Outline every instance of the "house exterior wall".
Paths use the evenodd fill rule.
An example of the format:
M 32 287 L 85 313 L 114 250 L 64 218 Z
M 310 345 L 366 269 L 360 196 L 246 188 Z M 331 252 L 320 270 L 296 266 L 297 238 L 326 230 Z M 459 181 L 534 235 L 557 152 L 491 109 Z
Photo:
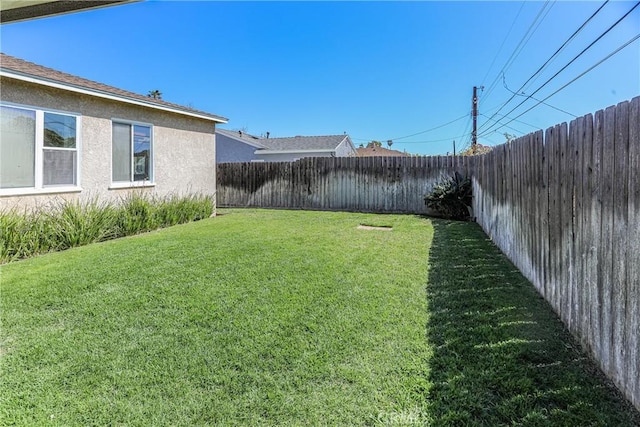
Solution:
M 257 158 L 255 154 L 256 147 L 250 145 L 229 137 L 220 133 L 216 133 L 216 163 L 241 162 L 249 162 Z
M 344 140 L 344 141 L 340 143 L 336 149 L 336 157 L 355 157 L 356 153 L 355 149 L 352 144 L 350 144 L 348 140 Z
M 4 77 L 0 81 L 1 100 L 8 103 L 48 110 L 79 114 L 81 120 L 79 135 L 80 190 L 51 194 L 43 193 L 12 196 L 0 196 L 0 209 L 41 206 L 57 199 L 87 199 L 96 197 L 102 200 L 118 200 L 129 192 L 140 191 L 161 196 L 172 194 L 198 193 L 215 195 L 216 184 L 215 167 L 215 124 L 210 121 L 99 98 Z M 153 170 L 154 186 L 111 189 L 111 169 L 112 119 L 120 119 L 153 125 Z

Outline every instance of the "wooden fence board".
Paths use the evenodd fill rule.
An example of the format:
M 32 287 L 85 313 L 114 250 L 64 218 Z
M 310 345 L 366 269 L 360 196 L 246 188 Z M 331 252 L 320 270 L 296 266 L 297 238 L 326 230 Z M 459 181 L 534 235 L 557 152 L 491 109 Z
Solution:
M 603 182 L 603 154 L 605 133 L 604 124 L 604 109 L 595 113 L 594 120 L 593 161 L 593 174 L 590 179 L 592 187 L 592 216 L 591 235 L 592 247 L 589 260 L 593 275 L 591 314 L 591 326 L 593 330 L 593 338 L 591 342 L 596 354 L 600 355 L 603 351 L 602 345 L 604 332 L 603 328 L 602 313 L 604 305 L 603 298 L 604 298 L 602 270 L 603 254 L 603 246 L 598 243 L 602 241 L 602 221 L 605 192 Z
M 627 345 L 625 338 L 625 331 L 626 323 L 625 318 L 627 307 L 626 289 L 627 277 L 626 273 L 627 251 L 626 233 L 628 229 L 628 206 L 629 202 L 628 191 L 629 129 L 629 102 L 622 102 L 616 107 L 615 124 L 614 163 L 613 183 L 615 187 L 613 193 L 613 219 L 612 262 L 613 268 L 612 273 L 612 345 L 611 349 L 612 367 L 616 379 L 624 383 L 622 379 L 623 362 L 626 357 Z
M 625 377 L 629 380 L 625 389 L 631 390 L 632 402 L 640 409 L 640 261 L 640 151 L 640 96 L 631 101 L 629 109 L 629 159 L 628 190 L 629 194 L 628 217 L 627 256 L 627 284 L 626 289 L 627 295 L 626 330 L 627 354 L 626 373 Z
M 615 152 L 615 107 L 610 107 L 605 110 L 603 148 L 603 152 L 612 153 L 603 157 L 602 162 L 603 207 L 602 212 L 601 240 L 602 244 L 601 261 L 599 267 L 599 283 L 602 288 L 602 332 L 601 336 L 602 364 L 604 370 L 607 375 L 612 375 L 612 335 L 613 329 L 612 308 L 612 291 L 613 247 L 614 197 L 614 158 L 611 154 Z

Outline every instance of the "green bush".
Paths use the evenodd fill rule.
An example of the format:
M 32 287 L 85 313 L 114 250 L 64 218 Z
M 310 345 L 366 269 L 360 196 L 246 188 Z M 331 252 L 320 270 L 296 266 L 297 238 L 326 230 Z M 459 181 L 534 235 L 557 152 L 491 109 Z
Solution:
M 424 196 L 425 203 L 427 207 L 434 210 L 444 217 L 449 219 L 466 220 L 471 217 L 472 207 L 472 186 L 471 179 L 456 172 L 454 176 L 445 178 L 438 182 L 428 194 Z
M 118 214 L 118 223 L 119 235 L 126 236 L 153 230 L 159 228 L 155 213 L 157 204 L 163 203 L 156 199 L 136 193 L 131 193 L 122 200 Z
M 0 212 L 0 263 L 8 262 L 44 253 L 131 235 L 209 217 L 213 212 L 213 200 L 211 196 L 197 194 L 185 196 L 173 195 L 162 198 L 136 194 L 127 195 L 119 204 L 109 204 L 93 199 L 84 202 L 74 201 L 62 201 L 49 207 L 21 212 L 15 209 Z
M 54 227 L 50 216 L 41 211 L 35 212 L 19 212 L 15 209 L 0 213 L 0 262 L 6 262 L 30 256 L 37 253 L 44 253 L 56 248 L 56 244 L 54 234 Z
M 53 228 L 57 251 L 98 242 L 114 238 L 118 236 L 116 229 L 117 210 L 105 203 L 100 203 L 96 198 L 84 203 L 77 201 L 66 201 L 59 204 L 58 208 L 50 213 L 51 221 Z

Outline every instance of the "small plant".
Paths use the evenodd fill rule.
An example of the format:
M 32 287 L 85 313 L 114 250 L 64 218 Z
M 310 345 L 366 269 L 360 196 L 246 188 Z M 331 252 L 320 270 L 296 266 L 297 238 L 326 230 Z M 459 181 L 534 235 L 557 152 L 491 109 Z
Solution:
M 470 178 L 455 172 L 454 176 L 445 178 L 436 184 L 431 191 L 424 198 L 427 207 L 436 211 L 445 218 L 459 220 L 468 220 L 472 215 L 472 184 Z
M 211 196 L 196 194 L 183 196 L 173 195 L 163 197 L 155 197 L 138 194 L 130 194 L 118 204 L 111 204 L 94 199 L 83 201 L 74 200 L 70 201 L 62 200 L 52 205 L 28 211 L 21 212 L 15 209 L 0 212 L 0 264 L 52 251 L 64 250 L 69 248 L 140 233 L 191 221 L 207 218 L 213 213 L 214 202 Z
M 116 210 L 112 207 L 95 199 L 92 199 L 86 202 L 72 201 L 66 201 L 59 204 L 56 210 L 49 213 L 50 221 L 53 225 L 56 251 L 111 239 L 118 236 L 115 230 L 116 218 Z

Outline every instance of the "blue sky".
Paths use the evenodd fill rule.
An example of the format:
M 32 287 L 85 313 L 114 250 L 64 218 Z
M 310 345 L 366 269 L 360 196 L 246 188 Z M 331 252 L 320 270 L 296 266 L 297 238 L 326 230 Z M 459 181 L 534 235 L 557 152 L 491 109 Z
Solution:
M 142 94 L 155 89 L 162 91 L 163 99 L 230 118 L 226 128 L 275 137 L 348 133 L 356 145 L 372 140 L 393 140 L 393 148 L 417 154 L 447 154 L 455 139 L 459 151 L 470 143 L 472 87 L 485 86 L 479 97 L 479 142 L 490 146 L 504 142 L 504 133 L 519 135 L 554 125 L 640 95 L 640 39 L 633 43 L 555 95 L 522 116 L 510 121 L 538 102 L 521 95 L 513 96 L 503 85 L 516 92 L 603 3 L 570 1 L 486 2 L 277 2 L 147 1 L 30 21 L 1 25 L 0 46 L 4 53 L 83 77 Z M 640 33 L 640 6 L 533 96 L 539 100 L 545 98 Z M 610 1 L 544 69 L 520 90 L 530 95 L 634 6 L 636 2 Z

